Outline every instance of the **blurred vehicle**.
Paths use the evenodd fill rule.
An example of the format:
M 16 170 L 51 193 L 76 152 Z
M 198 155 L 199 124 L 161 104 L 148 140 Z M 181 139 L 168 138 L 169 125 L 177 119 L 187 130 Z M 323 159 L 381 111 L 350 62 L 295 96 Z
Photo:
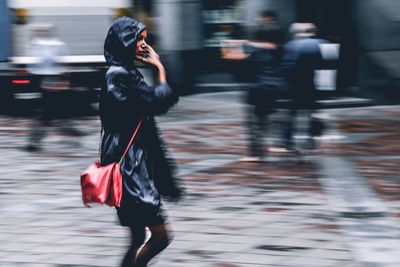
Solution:
M 103 52 L 104 39 L 109 27 L 116 17 L 131 14 L 132 0 L 71 0 L 67 1 L 57 0 L 50 1 L 42 0 L 7 0 L 0 2 L 0 53 L 0 108 L 2 112 L 13 112 L 18 105 L 18 112 L 26 110 L 25 114 L 31 114 L 41 97 L 41 93 L 38 89 L 35 76 L 29 71 L 29 67 L 38 63 L 39 57 L 32 56 L 29 52 L 28 44 L 33 38 L 37 25 L 51 25 L 54 29 L 54 35 L 64 43 L 67 48 L 68 53 L 58 57 L 57 61 L 67 68 L 69 83 L 69 91 L 74 101 L 74 110 L 96 108 L 98 91 L 103 81 L 106 67 Z

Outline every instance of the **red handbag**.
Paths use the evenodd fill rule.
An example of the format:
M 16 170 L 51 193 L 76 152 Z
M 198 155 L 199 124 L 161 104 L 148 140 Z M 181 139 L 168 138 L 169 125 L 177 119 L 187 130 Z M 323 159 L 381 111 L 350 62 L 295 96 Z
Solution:
M 141 119 L 128 145 L 119 162 L 112 163 L 105 166 L 101 166 L 99 160 L 90 165 L 81 175 L 81 186 L 83 203 L 87 206 L 91 203 L 107 204 L 109 206 L 120 206 L 122 195 L 122 176 L 120 168 L 120 164 L 125 156 L 143 120 Z

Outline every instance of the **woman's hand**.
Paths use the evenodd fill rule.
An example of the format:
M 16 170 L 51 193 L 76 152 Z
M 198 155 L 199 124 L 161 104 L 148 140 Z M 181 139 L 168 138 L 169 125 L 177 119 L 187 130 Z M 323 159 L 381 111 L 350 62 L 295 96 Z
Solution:
M 166 73 L 164 67 L 161 62 L 159 56 L 151 46 L 147 45 L 147 48 L 145 53 L 136 55 L 136 58 L 141 61 L 152 65 L 158 68 L 158 80 L 166 83 Z
M 162 64 L 159 56 L 151 46 L 147 45 L 147 47 L 146 51 L 142 54 L 137 55 L 136 58 L 139 60 L 157 67 L 158 65 Z

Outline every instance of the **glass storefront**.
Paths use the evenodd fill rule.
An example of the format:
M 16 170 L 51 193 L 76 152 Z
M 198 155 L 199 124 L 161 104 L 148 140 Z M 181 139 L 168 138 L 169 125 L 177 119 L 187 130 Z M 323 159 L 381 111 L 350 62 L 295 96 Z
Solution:
M 219 69 L 224 68 L 223 60 L 221 60 L 220 55 L 221 41 L 229 39 L 243 39 L 245 36 L 243 26 L 243 16 L 241 8 L 241 0 L 223 0 L 219 1 L 211 0 L 205 0 L 203 3 L 203 8 L 202 13 L 204 26 L 203 30 L 204 44 L 204 61 L 206 64 L 207 68 L 214 69 Z

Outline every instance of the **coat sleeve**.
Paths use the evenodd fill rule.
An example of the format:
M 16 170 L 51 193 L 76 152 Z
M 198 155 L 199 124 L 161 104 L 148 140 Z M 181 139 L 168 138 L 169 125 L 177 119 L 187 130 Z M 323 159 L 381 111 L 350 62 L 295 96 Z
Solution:
M 123 109 L 128 112 L 131 111 L 137 114 L 148 115 L 158 115 L 166 113 L 170 107 L 174 105 L 178 101 L 178 97 L 166 83 L 160 83 L 153 88 L 149 86 L 139 77 L 126 74 L 121 74 L 116 76 L 112 80 L 112 84 L 108 86 L 109 92 L 112 96 L 119 104 L 124 106 Z

